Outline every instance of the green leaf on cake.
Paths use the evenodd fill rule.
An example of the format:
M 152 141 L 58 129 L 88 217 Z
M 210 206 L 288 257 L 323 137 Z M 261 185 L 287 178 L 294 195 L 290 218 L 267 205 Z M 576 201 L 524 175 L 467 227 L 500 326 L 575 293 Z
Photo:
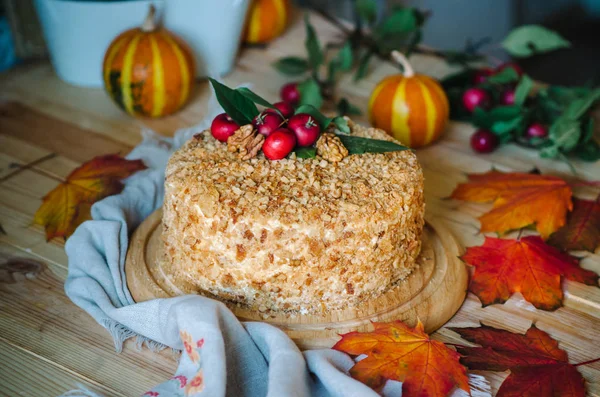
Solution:
M 529 93 L 533 87 L 533 80 L 526 75 L 524 75 L 519 82 L 516 88 L 515 92 L 515 96 L 514 103 L 519 106 L 523 105 Z
M 335 126 L 337 130 L 343 133 L 348 134 L 350 133 L 350 129 L 348 125 L 347 121 L 344 117 L 336 116 L 338 117 L 334 117 L 331 121 Z
M 285 57 L 278 60 L 273 63 L 273 67 L 282 73 L 290 76 L 294 76 L 301 75 L 309 71 L 309 64 L 307 60 L 303 58 L 291 56 L 289 57 Z
M 296 109 L 295 114 L 305 113 L 310 115 L 319 123 L 320 127 L 324 130 L 328 126 L 332 119 L 325 116 L 316 108 L 309 104 L 304 104 L 306 105 L 301 105 Z
M 225 111 L 237 124 L 241 125 L 250 124 L 255 116 L 259 115 L 259 111 L 254 102 L 239 92 L 226 86 L 211 78 L 209 78 L 210 83 L 211 83 L 218 101 Z
M 323 102 L 323 98 L 320 91 L 320 87 L 316 80 L 312 78 L 310 78 L 300 83 L 299 83 L 297 87 L 300 94 L 300 105 L 311 105 L 318 109 L 322 106 Z
M 315 158 L 316 156 L 316 148 L 312 147 L 299 147 L 294 150 L 294 154 L 295 153 L 297 158 L 301 158 L 306 159 Z
M 331 118 L 327 117 L 321 113 L 318 109 L 311 105 L 308 104 L 300 106 L 296 109 L 295 114 L 305 113 L 311 115 L 319 124 L 322 130 L 324 130 L 333 122 L 338 130 L 344 133 L 350 133 L 350 129 L 347 122 L 345 118 L 341 117 L 337 117 Z
M 525 25 L 512 30 L 502 43 L 502 47 L 515 57 L 527 57 L 535 54 L 547 52 L 562 48 L 566 48 L 571 46 L 570 42 L 557 33 L 539 25 Z
M 246 87 L 241 87 L 234 90 L 240 93 L 244 96 L 249 99 L 253 102 L 257 104 L 261 105 L 265 107 L 276 109 L 273 104 L 272 104 L 249 89 Z
M 308 63 L 311 68 L 315 71 L 323 62 L 323 55 L 321 47 L 317 36 L 313 26 L 310 23 L 308 14 L 305 14 L 305 18 L 304 18 L 306 30 L 306 36 L 305 45 L 308 55 Z
M 342 142 L 350 154 L 376 153 L 380 153 L 396 151 L 410 150 L 409 148 L 390 141 L 365 138 L 348 135 L 341 135 L 337 135 Z

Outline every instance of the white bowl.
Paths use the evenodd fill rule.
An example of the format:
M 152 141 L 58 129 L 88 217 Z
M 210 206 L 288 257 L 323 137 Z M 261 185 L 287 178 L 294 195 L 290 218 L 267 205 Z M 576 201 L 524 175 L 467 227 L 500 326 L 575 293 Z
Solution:
M 148 11 L 150 3 L 154 3 L 159 11 L 158 15 L 163 17 L 164 26 L 184 39 L 193 50 L 196 60 L 197 77 L 225 75 L 230 71 L 234 63 L 243 27 L 249 0 L 153 0 L 112 1 L 34 0 L 54 68 L 61 79 L 76 85 L 94 87 L 102 87 L 102 64 L 105 52 L 114 38 L 123 31 L 141 25 Z

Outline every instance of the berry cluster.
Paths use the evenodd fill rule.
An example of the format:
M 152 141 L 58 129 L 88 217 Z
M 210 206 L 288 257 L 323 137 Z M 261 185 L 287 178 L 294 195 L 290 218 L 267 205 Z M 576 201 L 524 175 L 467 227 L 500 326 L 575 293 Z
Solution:
M 473 81 L 474 87 L 465 90 L 462 97 L 462 103 L 464 107 L 469 113 L 473 113 L 477 107 L 488 110 L 495 106 L 507 106 L 515 104 L 515 83 L 505 84 L 502 92 L 497 101 L 493 101 L 492 97 L 486 89 L 479 86 L 485 83 L 489 77 L 498 74 L 510 66 L 520 78 L 524 73 L 517 63 L 506 63 L 495 69 L 489 68 L 484 68 L 477 70 L 473 77 Z M 500 143 L 496 135 L 490 131 L 485 129 L 479 129 L 472 135 L 470 143 L 473 150 L 479 153 L 489 153 L 495 150 Z M 532 123 L 525 131 L 525 138 L 545 138 L 548 134 L 548 130 L 545 125 L 538 123 Z
M 299 95 L 295 84 L 291 83 L 282 87 L 281 95 L 284 100 L 273 105 L 276 109 L 270 108 L 264 110 L 253 119 L 252 124 L 257 132 L 265 136 L 262 151 L 269 160 L 277 160 L 285 158 L 296 147 L 308 147 L 314 145 L 323 129 L 311 114 L 303 113 L 294 114 L 296 105 L 299 99 Z M 214 138 L 223 142 L 227 142 L 228 138 L 236 132 L 240 127 L 232 118 L 224 112 L 215 118 L 211 125 L 211 132 Z

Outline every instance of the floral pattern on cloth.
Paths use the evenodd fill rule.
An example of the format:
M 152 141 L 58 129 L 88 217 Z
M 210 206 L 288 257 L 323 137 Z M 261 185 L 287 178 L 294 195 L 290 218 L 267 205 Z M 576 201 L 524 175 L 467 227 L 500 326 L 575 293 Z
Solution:
M 178 370 L 184 372 L 174 376 L 167 382 L 161 384 L 142 395 L 151 397 L 172 396 L 181 397 L 196 396 L 204 390 L 204 375 L 200 352 L 204 344 L 204 338 L 200 338 L 196 342 L 190 333 L 184 330 L 180 330 L 180 336 L 185 352 L 182 357 Z M 185 364 L 184 360 L 189 361 Z

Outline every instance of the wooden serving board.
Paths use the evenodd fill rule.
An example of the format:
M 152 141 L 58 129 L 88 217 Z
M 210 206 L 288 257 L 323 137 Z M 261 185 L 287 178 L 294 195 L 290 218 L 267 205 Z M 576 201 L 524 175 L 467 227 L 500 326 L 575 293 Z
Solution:
M 339 338 L 339 334 L 357 330 L 362 331 L 368 330 L 372 321 L 390 321 L 398 319 L 414 325 L 419 318 L 424 324 L 427 332 L 432 332 L 439 328 L 453 316 L 460 307 L 466 296 L 468 275 L 464 264 L 458 259 L 459 247 L 449 230 L 442 223 L 428 218 L 424 231 L 423 246 L 421 254 L 418 259 L 418 266 L 408 278 L 400 282 L 386 293 L 374 300 L 364 302 L 361 307 L 330 311 L 322 315 L 292 315 L 288 313 L 264 313 L 240 307 L 236 304 L 224 301 L 240 320 L 267 322 L 282 329 L 303 349 L 331 347 Z M 158 298 L 177 296 L 183 293 L 165 277 L 161 267 L 162 260 L 162 227 L 161 223 L 162 211 L 158 210 L 149 216 L 133 233 L 127 255 L 125 268 L 129 290 L 137 302 Z

